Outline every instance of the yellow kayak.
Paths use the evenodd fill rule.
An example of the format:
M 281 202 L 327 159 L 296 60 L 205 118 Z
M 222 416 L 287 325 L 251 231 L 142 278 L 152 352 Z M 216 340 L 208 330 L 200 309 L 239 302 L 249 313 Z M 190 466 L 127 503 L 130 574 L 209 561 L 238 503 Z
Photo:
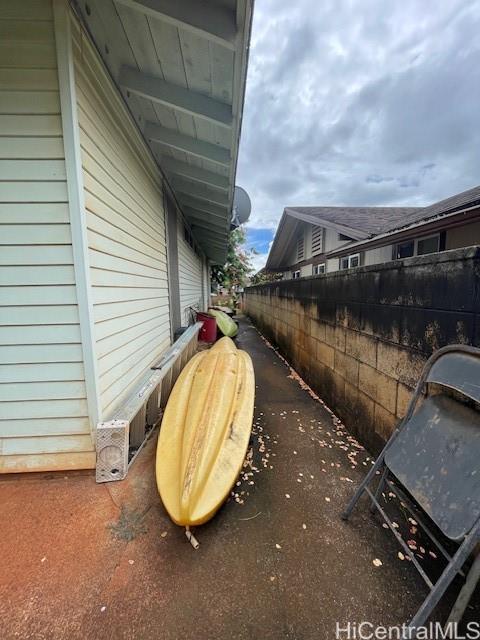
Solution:
M 228 337 L 233 338 L 237 335 L 238 331 L 238 327 L 234 320 L 228 315 L 222 311 L 214 308 L 209 308 L 208 312 L 216 318 L 217 325 L 223 335 Z
M 241 469 L 248 446 L 252 426 L 254 402 L 254 373 L 250 356 L 245 352 L 237 349 L 230 338 L 224 337 L 209 350 L 196 354 L 183 369 L 172 391 L 164 414 L 157 447 L 156 468 L 157 485 L 162 501 L 172 520 L 178 525 L 189 526 L 202 524 L 213 516 L 227 497 Z

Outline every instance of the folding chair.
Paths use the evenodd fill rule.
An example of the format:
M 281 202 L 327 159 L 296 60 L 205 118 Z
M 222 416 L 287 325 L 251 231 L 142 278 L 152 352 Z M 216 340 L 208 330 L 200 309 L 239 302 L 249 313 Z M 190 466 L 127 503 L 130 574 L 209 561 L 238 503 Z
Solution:
M 462 345 L 452 345 L 440 349 L 429 358 L 413 394 L 406 414 L 399 424 L 342 515 L 346 521 L 364 491 L 370 498 L 372 512 L 378 511 L 428 586 L 430 592 L 407 627 L 406 638 L 415 638 L 415 629 L 424 625 L 457 573 L 462 573 L 462 567 L 480 539 L 480 349 Z M 397 496 L 412 514 L 417 522 L 446 559 L 448 563 L 438 580 L 433 584 L 380 503 L 381 492 L 386 488 Z M 446 538 L 460 543 L 452 557 L 428 525 L 425 513 Z M 370 485 L 380 476 L 376 489 Z

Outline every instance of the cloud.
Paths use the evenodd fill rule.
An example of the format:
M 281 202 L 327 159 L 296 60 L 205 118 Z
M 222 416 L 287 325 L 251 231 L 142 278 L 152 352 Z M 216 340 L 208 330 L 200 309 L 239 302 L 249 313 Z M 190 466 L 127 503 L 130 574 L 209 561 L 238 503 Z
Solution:
M 397 3 L 369 0 L 354 4 L 349 0 L 257 0 L 255 10 L 237 182 L 247 190 L 253 202 L 249 228 L 275 230 L 285 205 L 425 205 L 478 184 L 480 137 L 478 118 L 480 107 L 480 4 L 464 0 L 445 0 L 434 5 L 413 0 Z

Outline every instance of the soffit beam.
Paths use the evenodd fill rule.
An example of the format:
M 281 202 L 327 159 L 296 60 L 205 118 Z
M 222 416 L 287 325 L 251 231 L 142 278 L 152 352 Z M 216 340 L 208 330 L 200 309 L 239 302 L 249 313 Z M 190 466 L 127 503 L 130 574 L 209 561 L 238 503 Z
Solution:
M 227 191 L 231 183 L 228 178 L 211 171 L 165 156 L 159 158 L 160 165 L 166 172 L 175 176 L 180 176 L 188 179 L 197 182 Z
M 191 181 L 181 176 L 172 176 L 170 182 L 174 190 L 210 202 L 214 203 L 218 205 L 227 207 L 230 201 L 228 193 L 198 182 Z
M 147 15 L 161 20 L 184 30 L 193 32 L 200 36 L 234 50 L 237 32 L 235 12 L 229 9 L 210 2 L 200 2 L 196 0 L 142 0 L 117 0 L 123 4 Z
M 228 208 L 199 198 L 179 191 L 175 191 L 177 197 L 181 204 L 194 209 L 228 220 L 231 218 L 231 214 L 228 210 Z
M 145 128 L 145 137 L 154 142 L 186 153 L 202 159 L 208 160 L 217 164 L 229 166 L 231 162 L 230 151 L 223 147 L 182 134 L 152 122 L 147 122 Z
M 230 128 L 233 122 L 232 110 L 231 106 L 208 96 L 181 86 L 170 83 L 156 76 L 149 75 L 127 66 L 122 66 L 119 74 L 118 83 L 125 89 L 137 95 L 190 115 L 198 117 L 217 125 Z

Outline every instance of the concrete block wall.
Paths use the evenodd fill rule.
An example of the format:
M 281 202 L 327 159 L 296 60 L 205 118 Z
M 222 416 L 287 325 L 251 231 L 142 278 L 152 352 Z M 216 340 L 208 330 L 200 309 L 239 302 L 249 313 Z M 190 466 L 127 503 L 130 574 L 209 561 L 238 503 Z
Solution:
M 255 324 L 278 348 L 300 374 L 371 451 L 378 451 L 391 434 L 395 424 L 405 413 L 411 394 L 427 358 L 435 350 L 447 344 L 460 343 L 480 345 L 480 248 L 472 247 L 319 276 L 259 285 L 245 289 L 245 310 Z

